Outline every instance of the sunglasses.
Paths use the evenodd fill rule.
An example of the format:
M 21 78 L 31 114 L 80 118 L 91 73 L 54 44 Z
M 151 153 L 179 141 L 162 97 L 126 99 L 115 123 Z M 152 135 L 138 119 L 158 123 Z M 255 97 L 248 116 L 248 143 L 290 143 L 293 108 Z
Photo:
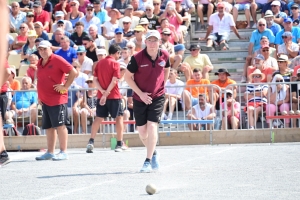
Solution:
M 26 16 L 30 18 L 34 17 L 35 16 L 31 15 L 30 16 Z
M 170 36 L 172 34 L 165 34 L 163 33 L 164 36 Z
M 191 51 L 197 51 L 199 49 L 191 49 Z
M 93 11 L 93 9 L 87 9 L 87 11 Z
M 116 34 L 116 35 L 120 35 L 123 34 L 119 32 L 117 33 Z
M 276 82 L 283 82 L 282 78 L 281 80 L 276 80 Z
M 265 26 L 265 24 L 259 24 L 259 26 Z
M 141 24 L 141 26 L 148 26 L 148 24 Z
M 82 43 L 82 45 L 86 46 L 88 44 L 86 43 Z
M 264 49 L 266 50 L 261 50 L 264 52 L 269 52 L 269 49 Z
M 84 54 L 80 52 L 81 53 L 78 53 L 76 54 L 82 56 Z
M 174 2 L 177 4 L 181 4 L 181 2 Z
M 130 23 L 128 22 L 123 22 L 123 24 L 127 24 L 126 25 Z
M 276 5 L 271 5 L 271 7 L 276 7 Z
M 130 46 L 126 46 L 128 47 L 127 48 L 132 49 L 134 48 Z
M 299 8 L 295 7 L 290 8 L 293 10 L 297 10 Z
M 282 40 L 283 39 L 289 38 L 286 36 L 282 36 Z
M 20 27 L 20 29 L 25 29 L 25 27 Z
M 253 78 L 261 78 L 263 76 L 258 75 L 254 75 Z
M 72 4 L 69 6 L 74 7 L 76 6 L 76 4 Z
M 161 5 L 158 3 L 153 3 L 154 6 Z
M 93 83 L 93 81 L 87 81 L 87 84 Z
M 134 31 L 134 33 L 140 33 L 142 31 Z
M 41 28 L 39 27 L 35 26 L 37 27 L 33 27 L 36 29 Z
M 57 24 L 58 27 L 60 27 L 64 26 L 64 24 Z
M 17 8 L 19 6 L 10 6 L 13 8 Z
M 279 63 L 285 63 L 285 61 L 276 61 Z
M 151 9 L 146 9 L 146 11 L 151 11 Z

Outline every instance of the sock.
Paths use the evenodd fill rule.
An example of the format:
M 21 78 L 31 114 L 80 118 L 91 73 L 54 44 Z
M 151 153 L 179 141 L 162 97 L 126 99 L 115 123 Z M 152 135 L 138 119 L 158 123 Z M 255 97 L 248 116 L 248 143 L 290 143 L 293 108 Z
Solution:
M 151 160 L 152 159 L 146 158 L 145 162 L 151 162 Z
M 171 111 L 168 115 L 168 119 L 172 119 L 173 112 L 172 114 Z
M 165 115 L 164 111 L 161 116 L 162 120 L 164 119 Z
M 156 155 L 157 154 L 156 150 L 154 150 L 153 155 Z
M 91 137 L 89 141 L 93 143 L 94 143 L 94 139 L 92 138 Z
M 117 141 L 117 146 L 122 146 L 122 141 Z
M 0 157 L 8 157 L 7 151 L 5 150 L 1 152 Z

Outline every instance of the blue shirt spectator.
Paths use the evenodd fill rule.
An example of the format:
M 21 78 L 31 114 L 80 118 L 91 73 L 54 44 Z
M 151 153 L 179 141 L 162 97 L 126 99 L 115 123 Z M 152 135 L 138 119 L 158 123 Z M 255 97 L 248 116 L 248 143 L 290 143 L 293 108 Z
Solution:
M 109 20 L 107 12 L 105 9 L 101 9 L 101 10 L 97 12 L 95 7 L 95 14 L 94 12 L 95 16 L 96 17 L 100 20 L 100 24 L 102 24 L 107 21 Z M 100 26 L 98 29 L 100 28 L 101 30 Z
M 84 25 L 84 31 L 88 33 L 88 30 L 90 25 L 94 24 L 98 27 L 100 27 L 101 23 L 100 24 L 100 20 L 99 18 L 94 16 L 93 18 L 89 20 L 89 23 L 86 19 L 86 16 L 82 17 L 79 21 L 83 23 Z M 101 34 L 101 28 L 98 28 L 98 34 L 102 35 Z
M 77 59 L 77 52 L 74 48 L 70 47 L 69 46 L 68 50 L 58 49 L 60 50 L 55 51 L 55 54 L 60 56 L 64 58 L 65 60 L 71 64 L 72 64 L 75 59 Z
M 37 93 L 34 91 L 29 91 L 27 92 L 15 92 L 15 93 L 12 100 L 15 104 L 17 109 L 19 110 L 23 108 L 29 108 L 32 104 L 37 103 Z
M 298 43 L 298 39 L 300 39 L 300 28 L 298 27 L 292 27 L 290 32 L 291 32 L 293 36 L 292 41 L 292 42 L 297 43 Z M 278 45 L 283 44 L 282 35 L 282 34 L 287 30 L 283 29 L 277 33 L 275 40 L 275 44 Z
M 71 35 L 72 34 L 66 31 L 64 31 L 64 35 L 68 37 L 69 39 Z M 55 34 L 52 35 L 52 40 L 56 39 L 55 38 Z
M 256 51 L 257 49 L 261 48 L 260 43 L 260 39 L 261 41 L 262 36 L 266 36 L 269 40 L 270 44 L 274 43 L 275 37 L 273 33 L 270 29 L 266 28 L 265 29 L 265 30 L 261 32 L 258 29 L 253 31 L 251 35 L 250 42 L 251 44 L 252 42 L 253 46 L 252 52 Z M 258 24 L 261 24 L 261 22 L 258 22 Z
M 271 8 L 271 4 L 273 1 L 268 2 L 270 3 L 265 4 L 262 10 L 261 11 L 262 14 L 266 14 L 264 13 L 268 10 L 272 10 Z M 284 1 L 280 1 L 281 5 L 280 7 L 280 11 L 283 12 L 287 11 L 288 13 L 288 8 L 286 3 Z
M 271 26 L 266 28 L 270 29 L 272 31 L 274 36 L 276 36 L 279 31 L 281 30 L 281 26 L 278 24 L 274 22 L 273 22 Z
M 59 44 L 55 39 L 53 39 L 49 41 L 52 45 L 53 46 L 57 47 L 60 46 L 60 42 Z M 75 44 L 71 39 L 70 41 L 70 45 L 72 48 Z
M 9 13 L 9 15 L 10 27 L 13 32 L 18 32 L 21 24 L 24 23 L 25 23 L 26 19 L 26 13 L 19 10 L 19 6 L 15 1 L 14 3 L 12 12 Z M 16 6 L 18 6 L 18 8 L 13 8 Z

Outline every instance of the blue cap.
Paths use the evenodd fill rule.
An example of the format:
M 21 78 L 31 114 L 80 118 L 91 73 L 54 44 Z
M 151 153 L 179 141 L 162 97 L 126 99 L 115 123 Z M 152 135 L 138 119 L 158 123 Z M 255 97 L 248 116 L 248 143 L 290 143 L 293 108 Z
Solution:
M 118 33 L 123 33 L 123 29 L 121 28 L 116 28 L 115 31 L 116 35 Z
M 290 18 L 288 17 L 284 19 L 285 24 L 286 23 L 291 22 L 289 23 L 293 23 L 293 20 Z
M 257 54 L 255 58 L 256 59 L 261 60 L 265 60 L 265 57 L 263 55 L 259 54 Z
M 81 53 L 82 52 L 86 52 L 86 48 L 83 46 L 78 46 L 77 52 Z
M 180 51 L 185 50 L 185 46 L 182 44 L 178 44 L 174 46 L 174 51 L 176 52 Z

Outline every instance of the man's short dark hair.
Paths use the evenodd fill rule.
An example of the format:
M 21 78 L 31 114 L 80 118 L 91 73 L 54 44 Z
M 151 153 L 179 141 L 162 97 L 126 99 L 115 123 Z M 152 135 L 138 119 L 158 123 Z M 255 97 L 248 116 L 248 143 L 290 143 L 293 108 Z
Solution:
M 75 27 L 80 26 L 84 27 L 84 24 L 83 23 L 79 21 L 80 22 L 76 22 Z
M 82 40 L 89 41 L 94 41 L 92 37 L 88 35 L 87 35 L 83 37 Z
M 109 48 L 108 51 L 109 55 L 112 55 L 120 51 L 121 51 L 121 47 L 120 46 L 116 44 L 112 44 Z
M 193 69 L 193 73 L 201 72 L 200 73 L 202 72 L 201 69 L 197 68 L 195 68 Z

